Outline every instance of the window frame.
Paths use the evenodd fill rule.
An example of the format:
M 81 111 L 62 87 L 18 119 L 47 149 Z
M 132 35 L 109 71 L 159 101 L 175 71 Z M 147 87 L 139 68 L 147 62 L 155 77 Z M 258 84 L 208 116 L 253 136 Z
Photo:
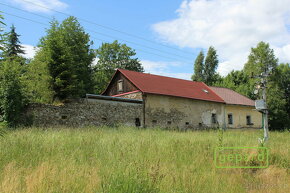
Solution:
M 234 124 L 233 115 L 232 113 L 228 113 L 228 123 L 229 125 L 233 125 Z M 230 116 L 231 116 L 231 119 L 230 119 Z M 230 121 L 230 120 L 232 120 Z
M 124 90 L 124 81 L 121 79 L 117 81 L 117 91 L 119 92 L 123 92 Z M 121 85 L 121 86 L 120 87 L 120 85 Z

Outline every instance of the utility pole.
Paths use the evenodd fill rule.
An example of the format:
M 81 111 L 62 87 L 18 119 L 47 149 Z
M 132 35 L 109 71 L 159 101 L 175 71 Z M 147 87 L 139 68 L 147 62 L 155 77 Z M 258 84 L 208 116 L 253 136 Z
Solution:
M 267 82 L 266 76 L 267 78 L 268 74 L 267 73 L 267 75 L 263 77 L 261 81 L 262 85 L 262 99 L 264 102 L 264 106 L 265 108 L 263 110 L 263 114 L 264 114 L 263 118 L 264 132 L 264 140 L 263 140 L 264 142 L 268 140 L 269 139 L 269 135 L 268 120 L 268 112 L 266 96 Z
M 269 133 L 268 120 L 268 116 L 267 99 L 266 95 L 267 83 L 267 78 L 270 74 L 269 69 L 265 69 L 265 72 L 264 72 L 257 76 L 253 76 L 252 74 L 252 78 L 259 78 L 261 79 L 258 83 L 254 92 L 254 94 L 258 94 L 260 89 L 262 89 L 262 99 L 260 100 L 256 100 L 255 102 L 255 108 L 263 114 L 263 122 L 264 136 L 263 140 L 260 141 L 262 142 L 266 142 L 269 138 Z

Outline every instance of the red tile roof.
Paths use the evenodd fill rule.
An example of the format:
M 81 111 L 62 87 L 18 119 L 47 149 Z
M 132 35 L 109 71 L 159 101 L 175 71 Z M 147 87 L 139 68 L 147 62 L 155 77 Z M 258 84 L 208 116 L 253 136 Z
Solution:
M 210 89 L 207 85 L 202 82 L 198 82 L 180 79 L 173 78 L 162 76 L 144 73 L 137 72 L 126 70 L 118 69 L 116 73 L 119 71 L 121 73 L 129 80 L 140 90 L 144 93 L 173 96 L 193 99 L 225 103 L 223 99 Z
M 247 97 L 240 94 L 230 89 L 226 88 L 218 87 L 214 87 L 210 86 L 210 88 L 222 98 L 226 103 L 227 104 L 242 105 L 251 106 L 255 106 L 255 102 Z

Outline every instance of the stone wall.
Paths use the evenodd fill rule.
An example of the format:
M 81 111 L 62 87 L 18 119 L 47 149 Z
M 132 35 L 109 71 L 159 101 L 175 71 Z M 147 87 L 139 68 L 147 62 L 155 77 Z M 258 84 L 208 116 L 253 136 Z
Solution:
M 108 100 L 92 99 L 83 99 L 67 103 L 60 106 L 49 105 L 45 104 L 33 104 L 29 105 L 26 111 L 26 116 L 31 118 L 33 126 L 44 127 L 53 127 L 60 126 L 73 127 L 96 126 L 101 126 L 105 125 L 112 126 L 118 125 L 135 126 L 138 121 L 141 125 L 143 123 L 142 118 L 142 103 L 135 103 L 129 102 Z

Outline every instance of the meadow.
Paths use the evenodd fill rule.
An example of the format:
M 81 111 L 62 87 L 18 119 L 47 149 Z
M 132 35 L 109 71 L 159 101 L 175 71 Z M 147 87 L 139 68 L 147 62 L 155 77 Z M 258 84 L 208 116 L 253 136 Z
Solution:
M 140 129 L 123 127 L 113 128 L 105 128 L 49 129 L 31 128 L 19 129 L 7 132 L 0 139 L 0 193 L 78 193 L 82 192 L 87 193 L 155 193 L 159 192 L 166 193 L 205 193 L 224 192 L 228 193 L 251 192 L 290 192 L 290 152 L 290 132 L 270 132 L 270 140 L 266 145 L 269 149 L 269 167 L 264 169 L 223 169 L 215 167 L 213 156 L 215 147 L 219 146 L 238 147 L 244 146 L 259 147 L 258 139 L 262 134 L 262 130 L 228 130 L 222 134 L 220 131 L 197 131 L 185 132 L 169 131 L 158 129 Z

